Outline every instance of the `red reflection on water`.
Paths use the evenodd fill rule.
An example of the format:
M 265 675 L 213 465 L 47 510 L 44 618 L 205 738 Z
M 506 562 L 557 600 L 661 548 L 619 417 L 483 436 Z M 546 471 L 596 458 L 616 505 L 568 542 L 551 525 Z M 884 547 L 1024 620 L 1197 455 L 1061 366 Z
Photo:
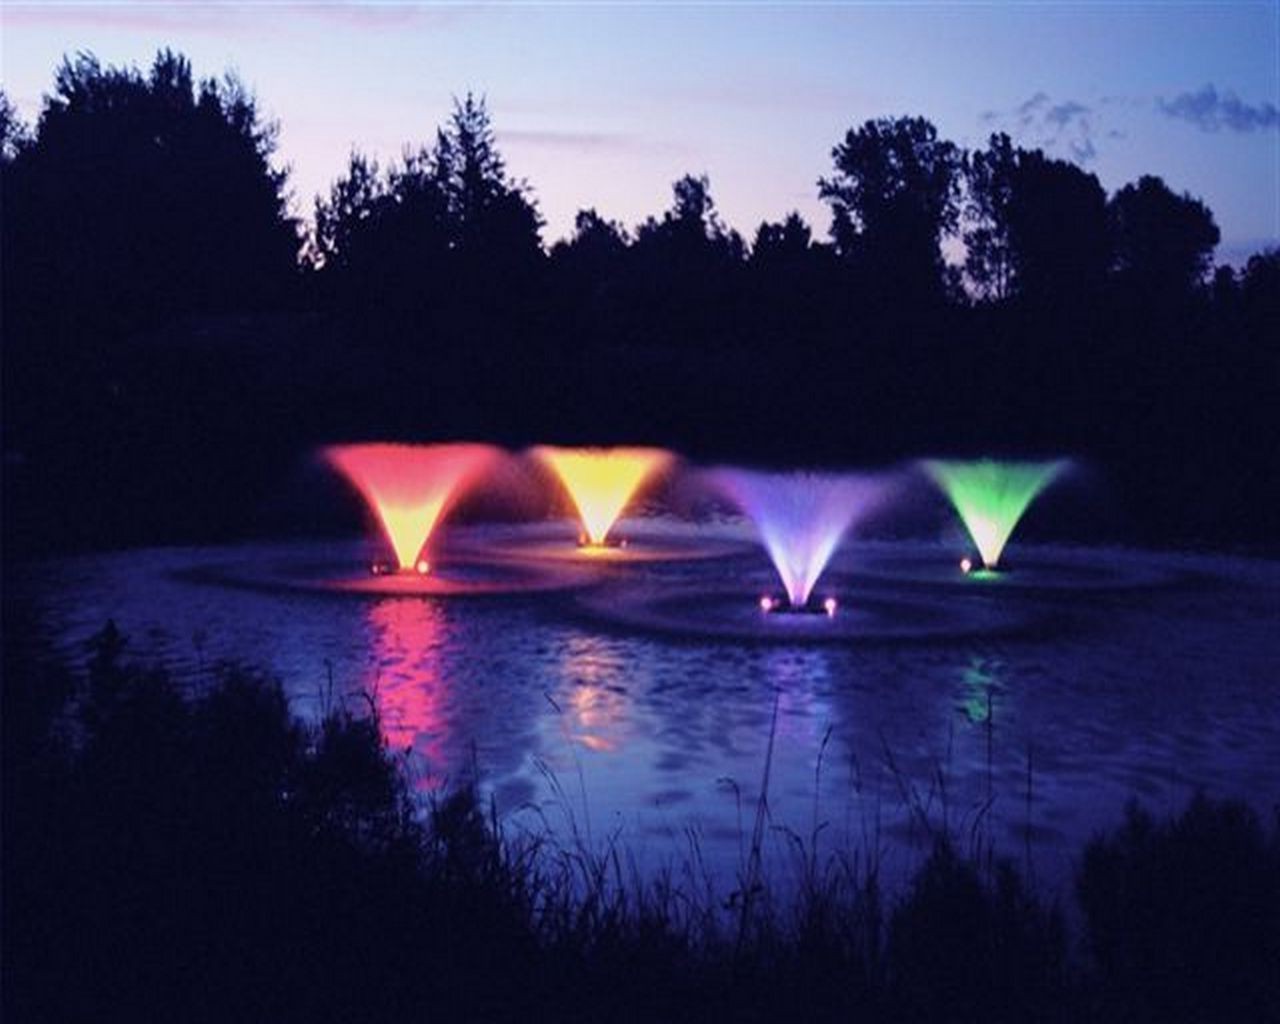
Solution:
M 377 519 L 402 571 L 414 569 L 435 527 L 454 499 L 498 455 L 494 447 L 477 444 L 408 445 L 404 444 L 373 443 L 330 446 L 323 455 L 358 490 Z
M 448 727 L 446 684 L 440 671 L 440 659 L 448 628 L 444 612 L 437 604 L 417 599 L 390 599 L 371 604 L 367 617 L 373 656 L 368 683 L 369 690 L 375 695 L 384 739 L 393 749 L 410 751 L 423 774 L 419 785 L 433 787 L 445 774 Z

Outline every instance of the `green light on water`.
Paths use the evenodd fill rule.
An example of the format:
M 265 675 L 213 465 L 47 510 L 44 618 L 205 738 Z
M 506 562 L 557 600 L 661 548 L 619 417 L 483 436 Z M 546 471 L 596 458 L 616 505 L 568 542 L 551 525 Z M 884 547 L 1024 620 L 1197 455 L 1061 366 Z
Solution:
M 974 657 L 968 666 L 963 669 L 961 674 L 962 690 L 960 708 L 970 723 L 976 725 L 983 725 L 989 721 L 993 713 L 994 696 L 1000 687 L 996 664 L 984 658 Z
M 1011 534 L 1030 503 L 1066 467 L 1062 460 L 1042 462 L 998 462 L 990 460 L 960 461 L 928 460 L 925 469 L 948 497 L 978 550 L 987 569 L 995 568 Z

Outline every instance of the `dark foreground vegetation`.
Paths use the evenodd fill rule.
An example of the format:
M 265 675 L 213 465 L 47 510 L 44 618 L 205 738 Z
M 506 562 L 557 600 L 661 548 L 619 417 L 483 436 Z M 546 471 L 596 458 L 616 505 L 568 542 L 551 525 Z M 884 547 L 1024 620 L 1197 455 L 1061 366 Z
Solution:
M 431 141 L 385 167 L 357 153 L 306 224 L 296 218 L 270 126 L 235 79 L 199 81 L 184 57 L 162 52 L 148 72 L 104 66 L 84 54 L 60 66 L 35 126 L 23 125 L 0 94 L 0 286 L 3 290 L 5 537 L 8 552 L 315 528 L 322 508 L 301 469 L 316 443 L 370 438 L 663 443 L 702 459 L 874 465 L 928 454 L 1067 454 L 1089 459 L 1105 482 L 1117 533 L 1144 540 L 1275 543 L 1274 481 L 1280 469 L 1280 252 L 1260 252 L 1240 267 L 1213 265 L 1219 230 L 1207 205 L 1149 174 L 1108 194 L 1092 172 L 996 135 L 972 153 L 944 139 L 923 116 L 884 118 L 854 126 L 832 145 L 831 167 L 812 172 L 832 218 L 826 234 L 784 211 L 745 238 L 720 220 L 707 179 L 695 172 L 675 182 L 671 206 L 631 228 L 584 209 L 570 238 L 549 244 L 532 189 L 507 171 L 484 102 L 468 94 Z
M 6 627 L 3 703 L 3 1008 L 5 1021 L 297 1020 L 620 1021 L 1280 1021 L 1280 827 L 1265 827 L 1247 806 L 1198 798 L 1175 820 L 1158 822 L 1134 807 L 1124 824 L 1082 851 L 1076 888 L 1079 928 L 1064 926 L 1063 908 L 1048 906 L 1008 867 L 977 866 L 941 844 L 903 893 L 881 893 L 874 878 L 816 867 L 793 902 L 747 883 L 725 903 L 667 881 L 604 883 L 617 870 L 610 858 L 509 841 L 465 788 L 420 812 L 370 710 L 339 705 L 313 725 L 294 719 L 278 685 L 235 671 L 192 694 L 159 673 L 128 665 L 122 639 L 110 626 L 98 635 L 83 672 L 72 672 L 32 652 Z

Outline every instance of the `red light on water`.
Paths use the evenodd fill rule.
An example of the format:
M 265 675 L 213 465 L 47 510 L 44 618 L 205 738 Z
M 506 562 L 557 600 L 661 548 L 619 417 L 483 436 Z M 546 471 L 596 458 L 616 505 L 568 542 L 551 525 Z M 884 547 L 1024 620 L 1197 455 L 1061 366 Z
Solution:
M 413 752 L 416 769 L 422 773 L 417 785 L 431 789 L 449 772 L 451 752 L 448 707 L 450 696 L 447 682 L 441 670 L 441 651 L 448 643 L 448 622 L 438 605 L 414 599 L 397 598 L 369 603 L 366 615 L 374 655 L 365 691 L 374 695 L 378 706 L 378 723 L 389 747 Z

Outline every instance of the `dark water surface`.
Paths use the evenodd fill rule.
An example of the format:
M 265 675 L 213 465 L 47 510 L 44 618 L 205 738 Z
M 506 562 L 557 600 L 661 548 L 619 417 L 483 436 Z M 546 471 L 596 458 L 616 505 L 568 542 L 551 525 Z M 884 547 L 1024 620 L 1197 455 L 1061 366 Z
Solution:
M 358 578 L 364 550 L 357 544 L 280 544 L 136 551 L 51 562 L 23 581 L 58 649 L 83 664 L 86 641 L 110 616 L 127 635 L 132 658 L 162 663 L 196 686 L 227 660 L 279 676 L 300 715 L 316 714 L 331 686 L 338 700 L 373 695 L 389 743 L 403 751 L 423 792 L 478 774 L 511 829 L 551 829 L 567 843 L 574 834 L 599 849 L 616 835 L 643 870 L 686 863 L 695 843 L 711 875 L 730 881 L 743 862 L 773 731 L 767 853 L 780 876 L 792 868 L 790 831 L 818 845 L 881 858 L 887 876 L 911 868 L 937 828 L 1025 861 L 1051 887 L 1066 882 L 1078 845 L 1097 829 L 1115 823 L 1132 796 L 1159 812 L 1174 812 L 1196 790 L 1248 799 L 1266 815 L 1280 800 L 1280 565 L 1273 562 L 1110 549 L 1012 548 L 1017 570 L 997 581 L 968 580 L 954 571 L 956 552 L 938 545 L 851 545 L 839 554 L 818 592 L 839 595 L 838 616 L 766 619 L 756 601 L 775 585 L 763 554 L 749 548 L 708 548 L 720 557 L 676 561 L 548 559 L 513 567 L 455 566 L 456 592 L 435 596 L 338 592 L 323 584 L 330 576 Z M 481 531 L 458 542 L 481 551 L 491 539 Z M 508 581 L 515 592 L 466 596 L 468 588 L 502 591 Z

